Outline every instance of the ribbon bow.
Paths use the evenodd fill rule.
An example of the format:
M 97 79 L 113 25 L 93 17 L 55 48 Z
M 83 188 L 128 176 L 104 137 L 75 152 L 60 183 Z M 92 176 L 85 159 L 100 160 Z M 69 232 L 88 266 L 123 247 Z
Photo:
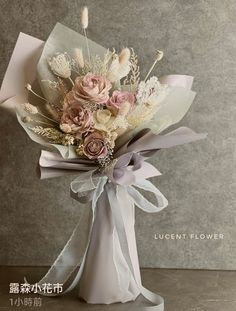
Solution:
M 152 165 L 146 162 L 142 156 L 135 153 L 131 152 L 121 156 L 106 168 L 103 175 L 97 175 L 95 170 L 87 172 L 82 174 L 71 182 L 71 189 L 72 197 L 82 203 L 95 199 L 96 200 L 98 199 L 95 191 L 103 180 L 105 182 L 110 182 L 115 185 L 126 186 L 129 194 L 134 204 L 138 207 L 146 212 L 158 212 L 165 208 L 168 204 L 167 198 L 149 181 L 145 179 L 148 178 L 161 175 L 161 173 Z M 158 207 L 149 201 L 137 190 L 134 188 L 138 188 L 153 193 L 156 199 Z

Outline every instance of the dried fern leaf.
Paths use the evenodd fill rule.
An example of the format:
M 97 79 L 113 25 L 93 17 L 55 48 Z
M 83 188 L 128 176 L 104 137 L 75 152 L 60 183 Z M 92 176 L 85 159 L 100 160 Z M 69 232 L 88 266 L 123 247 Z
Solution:
M 140 80 L 140 68 L 138 64 L 138 58 L 133 48 L 131 48 L 130 67 L 130 71 L 128 75 L 125 79 L 123 83 L 125 85 L 130 85 L 132 89 L 136 87 L 137 87 L 138 84 Z

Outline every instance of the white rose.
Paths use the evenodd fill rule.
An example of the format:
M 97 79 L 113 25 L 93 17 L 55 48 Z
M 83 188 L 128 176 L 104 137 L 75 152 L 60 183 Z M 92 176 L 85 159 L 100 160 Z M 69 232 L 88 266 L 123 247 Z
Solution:
M 93 113 L 93 119 L 94 127 L 95 129 L 107 132 L 111 130 L 110 129 L 115 118 L 113 117 L 111 112 L 107 109 L 102 109 L 104 110 L 98 110 Z

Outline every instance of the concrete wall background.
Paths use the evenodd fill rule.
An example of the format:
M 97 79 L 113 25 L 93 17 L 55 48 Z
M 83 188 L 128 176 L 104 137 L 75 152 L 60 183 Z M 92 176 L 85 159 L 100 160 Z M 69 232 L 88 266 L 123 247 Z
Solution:
M 114 47 L 133 46 L 138 55 L 144 76 L 150 65 L 155 49 L 165 50 L 165 57 L 154 73 L 160 75 L 174 73 L 187 74 L 195 76 L 194 89 L 198 93 L 193 105 L 181 123 L 198 131 L 207 131 L 209 136 L 207 140 L 161 152 L 152 161 L 164 175 L 153 180 L 158 187 L 169 199 L 169 207 L 157 215 L 148 215 L 137 210 L 136 230 L 141 266 L 154 267 L 224 269 L 236 269 L 236 195 L 235 144 L 236 56 L 236 5 L 234 0 L 201 0 L 197 1 L 171 0 L 162 1 L 150 0 L 109 0 L 87 0 L 86 4 L 90 11 L 89 37 L 106 47 Z M 0 155 L 0 265 L 50 265 L 56 257 L 68 239 L 82 210 L 69 196 L 69 178 L 40 181 L 37 177 L 36 170 L 40 148 L 27 137 L 14 118 L 1 110 L 0 117 L 1 150 Z M 57 21 L 79 32 L 79 11 L 85 1 L 65 0 L 0 0 L 0 81 L 2 80 L 18 35 L 20 31 L 45 40 Z M 200 240 L 196 239 L 176 240 L 154 240 L 154 234 L 183 233 L 187 234 L 218 233 L 225 235 L 223 240 Z

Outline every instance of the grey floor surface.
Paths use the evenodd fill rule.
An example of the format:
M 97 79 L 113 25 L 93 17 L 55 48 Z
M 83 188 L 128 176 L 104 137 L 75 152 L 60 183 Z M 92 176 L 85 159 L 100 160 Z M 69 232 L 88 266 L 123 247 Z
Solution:
M 159 292 L 165 299 L 165 311 L 236 311 L 236 271 L 230 271 L 182 270 L 158 269 L 142 269 L 142 275 L 143 285 L 154 292 Z M 17 283 L 22 283 L 25 275 L 29 281 L 36 282 L 42 277 L 48 268 L 36 267 L 0 267 L 0 310 L 20 310 L 25 311 L 30 310 L 71 311 L 79 310 L 104 311 L 131 311 L 142 310 L 142 306 L 149 306 L 140 296 L 135 302 L 123 304 L 101 305 L 90 305 L 78 299 L 76 289 L 72 292 L 64 296 L 55 298 L 41 297 L 41 305 L 33 307 L 17 305 L 16 299 L 32 298 L 33 299 L 40 297 L 34 294 L 22 295 L 24 294 L 9 294 L 9 284 L 14 282 Z M 13 307 L 11 305 L 13 300 Z

